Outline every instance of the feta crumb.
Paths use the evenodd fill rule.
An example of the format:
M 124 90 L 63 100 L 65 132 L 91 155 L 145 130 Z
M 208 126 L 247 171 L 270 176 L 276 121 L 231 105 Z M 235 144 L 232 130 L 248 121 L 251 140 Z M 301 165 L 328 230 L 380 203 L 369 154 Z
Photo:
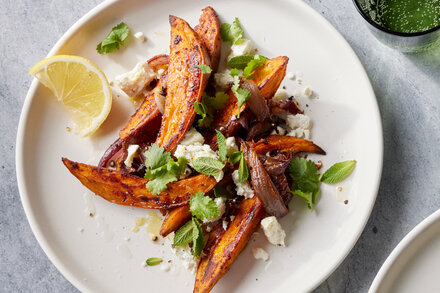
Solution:
M 271 135 L 277 135 L 275 134 L 284 135 L 286 134 L 286 130 L 282 127 L 281 126 L 277 126 L 276 130 L 274 130 L 276 129 L 272 130 Z
M 226 198 L 220 197 L 219 198 L 215 198 L 214 201 L 218 208 L 220 212 L 219 216 L 216 217 L 212 219 L 208 220 L 205 219 L 203 222 L 204 223 L 210 223 L 214 222 L 218 220 L 222 217 L 226 210 L 226 204 L 225 206 L 226 200 Z
M 219 172 L 218 176 L 214 176 L 215 180 L 218 182 L 219 182 L 223 179 L 224 175 L 224 171 L 219 171 Z
M 232 121 L 237 119 L 237 116 L 236 115 L 232 115 L 230 119 Z
M 252 248 L 252 252 L 255 259 L 260 260 L 267 261 L 269 259 L 269 255 L 264 249 L 260 248 Z
M 115 78 L 115 84 L 129 96 L 131 97 L 135 97 L 141 94 L 146 85 L 148 85 L 151 81 L 157 77 L 157 76 L 153 69 L 149 66 L 147 61 L 139 63 L 130 71 L 120 75 Z
M 295 80 L 296 76 L 294 73 L 290 72 L 287 73 L 287 78 L 291 80 Z
M 226 138 L 226 144 L 227 152 L 227 156 L 230 156 L 233 152 L 237 152 L 238 151 L 238 147 L 236 143 L 235 137 L 230 137 Z
M 200 259 L 199 257 L 195 258 L 191 252 L 191 248 L 187 245 L 182 245 L 184 246 L 180 246 L 172 247 L 172 252 L 176 255 L 178 260 L 182 266 L 193 274 L 195 273 Z
M 222 225 L 223 229 L 226 231 L 228 226 L 228 222 L 225 220 L 223 220 Z
M 209 145 L 198 145 L 200 144 L 194 145 L 185 145 L 179 144 L 176 149 L 174 156 L 178 158 L 179 157 L 184 157 L 188 160 L 189 164 L 195 160 L 200 157 L 208 157 L 216 159 L 219 159 L 217 153 L 212 150 Z
M 193 126 L 185 135 L 180 143 L 182 145 L 188 146 L 191 145 L 203 145 L 204 143 L 204 138 Z
M 139 145 L 129 145 L 127 149 L 127 157 L 124 162 L 124 163 L 127 167 L 131 167 L 132 165 L 133 160 L 139 148 Z
M 232 178 L 236 186 L 236 191 L 238 196 L 239 195 L 243 196 L 246 198 L 250 198 L 254 197 L 254 192 L 250 185 L 248 181 L 242 182 L 239 181 L 239 179 L 238 170 L 235 170 L 232 174 Z
M 135 38 L 142 42 L 142 43 L 146 41 L 146 37 L 143 32 L 136 32 L 134 35 Z
M 297 115 L 288 114 L 287 117 L 286 122 L 290 129 L 291 129 L 289 133 L 286 135 L 290 136 L 294 136 L 300 138 L 304 138 L 309 139 L 310 136 L 311 120 L 309 116 L 302 114 L 295 114 Z
M 221 88 L 226 89 L 230 87 L 233 82 L 233 78 L 230 74 L 230 70 L 225 70 L 224 72 L 216 73 L 214 75 L 214 80 L 216 85 Z
M 208 225 L 209 226 L 206 226 L 205 230 L 206 228 L 206 232 L 208 232 L 208 233 L 212 231 L 212 227 Z
M 311 97 L 313 93 L 313 90 L 308 87 L 305 87 L 303 91 L 304 95 L 308 97 Z
M 160 267 L 160 270 L 164 272 L 166 272 L 170 271 L 171 268 L 169 264 L 167 263 L 162 263 Z
M 275 216 L 271 216 L 263 219 L 260 224 L 267 239 L 271 244 L 278 246 L 285 246 L 285 240 L 286 234 L 277 220 Z
M 248 54 L 252 54 L 254 53 L 253 49 L 254 49 L 253 45 L 251 41 L 247 39 L 243 39 L 239 44 L 233 44 L 231 47 L 231 51 L 227 59 L 229 60 L 234 57 Z
M 278 101 L 283 101 L 287 99 L 288 97 L 288 95 L 286 91 L 281 89 L 278 89 L 273 98 L 273 100 Z
M 147 265 L 146 261 L 143 261 L 141 264 L 142 267 L 147 267 Z
M 234 214 L 233 216 L 232 214 L 230 217 L 230 222 L 232 222 L 235 218 Z

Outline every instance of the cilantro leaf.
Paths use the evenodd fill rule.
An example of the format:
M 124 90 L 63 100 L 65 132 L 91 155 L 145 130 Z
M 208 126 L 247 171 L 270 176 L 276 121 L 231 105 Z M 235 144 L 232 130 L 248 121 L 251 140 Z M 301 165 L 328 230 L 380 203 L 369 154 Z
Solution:
M 200 255 L 202 251 L 205 244 L 203 233 L 203 232 L 199 223 L 196 218 L 193 217 L 192 219 L 193 227 L 193 248 L 194 256 L 196 257 Z
M 218 154 L 222 162 L 225 162 L 226 160 L 227 151 L 226 140 L 224 136 L 220 131 L 216 130 L 217 140 L 218 150 Z
M 213 108 L 216 110 L 223 109 L 225 106 L 229 98 L 229 95 L 224 92 L 217 92 L 215 97 L 208 97 L 206 101 L 206 102 L 208 106 Z
M 193 225 L 192 220 L 191 220 L 187 222 L 176 231 L 175 234 L 173 242 L 174 247 L 175 246 L 179 246 L 184 245 L 192 241 L 193 239 Z
M 216 110 L 224 108 L 229 97 L 230 96 L 223 92 L 218 92 L 215 97 L 209 97 L 205 92 L 202 96 L 201 102 L 194 102 L 194 108 L 197 114 L 201 116 L 198 121 L 199 127 L 209 127 L 213 121 Z
M 160 176 L 154 178 L 146 183 L 146 186 L 150 192 L 154 195 L 160 194 L 162 192 L 167 189 L 167 184 L 172 182 L 177 181 L 178 178 L 174 174 L 166 172 L 162 172 Z
M 250 61 L 254 59 L 255 56 L 254 55 L 246 54 L 248 55 L 244 55 L 236 56 L 230 59 L 227 64 L 230 67 L 236 69 L 242 69 L 242 70 L 247 66 Z
M 127 25 L 123 22 L 121 22 L 121 23 L 114 27 L 113 27 L 111 31 L 102 42 L 98 44 L 96 49 L 99 54 L 106 54 L 110 53 L 119 48 L 120 45 L 123 45 L 124 40 L 129 36 L 130 31 Z
M 206 220 L 210 220 L 220 215 L 220 211 L 217 206 L 215 202 L 209 196 L 205 196 L 204 192 L 198 192 L 190 197 L 190 210 L 192 215 L 196 217 L 202 221 Z
M 249 178 L 249 172 L 248 168 L 247 163 L 243 155 L 242 154 L 240 161 L 238 172 L 239 177 L 239 181 L 243 183 L 244 182 Z
M 212 72 L 212 68 L 211 70 L 210 66 L 203 64 L 199 64 L 201 65 L 195 65 L 196 68 L 200 69 L 202 73 L 209 74 Z
M 161 147 L 154 143 L 147 150 L 144 154 L 146 158 L 145 161 L 145 167 L 154 169 L 164 165 L 168 162 L 171 156 L 170 153 L 166 152 L 165 151 L 163 147 Z
M 231 42 L 233 44 L 237 44 L 243 37 L 244 32 L 243 31 L 240 25 L 238 18 L 235 18 L 235 19 L 232 24 L 224 23 L 221 26 L 220 32 L 222 37 L 223 41 L 227 42 Z
M 238 111 L 237 115 L 238 119 L 240 117 L 241 109 L 242 105 L 248 100 L 251 94 L 250 94 L 249 90 L 241 88 L 239 88 L 240 84 L 240 79 L 238 75 L 238 71 L 237 69 L 233 69 L 232 71 L 231 69 L 231 76 L 233 76 L 233 84 L 231 88 L 231 90 L 234 94 L 238 101 Z
M 149 266 L 155 266 L 160 264 L 161 262 L 162 264 L 163 259 L 161 258 L 149 258 L 146 260 L 146 264 Z
M 238 151 L 233 153 L 229 156 L 228 160 L 233 164 L 234 164 L 240 161 L 242 157 L 242 152 L 240 151 Z
M 332 184 L 337 183 L 343 180 L 349 176 L 352 172 L 353 171 L 356 164 L 356 160 L 350 160 L 348 161 L 340 162 L 335 164 L 332 166 L 321 176 L 320 181 L 325 183 Z
M 224 165 L 222 162 L 214 158 L 206 157 L 199 157 L 192 162 L 191 166 L 198 172 L 207 175 L 215 177 L 217 177 L 222 169 L 223 169 Z
M 244 69 L 243 74 L 244 77 L 249 80 L 254 78 L 255 77 L 253 73 L 255 70 L 263 65 L 264 61 L 268 60 L 269 59 L 265 57 L 260 55 L 255 55 L 254 59 L 249 62 Z
M 239 73 L 239 72 L 237 68 L 233 68 L 232 70 L 231 68 L 230 75 L 233 77 L 238 77 Z M 234 82 L 235 84 L 235 79 Z
M 291 160 L 288 168 L 290 177 L 293 179 L 293 183 L 291 187 L 292 193 L 297 194 L 300 196 L 305 198 L 310 209 L 312 210 L 316 200 L 316 197 L 319 192 L 319 179 L 318 170 L 316 166 L 313 161 L 302 158 L 295 158 Z

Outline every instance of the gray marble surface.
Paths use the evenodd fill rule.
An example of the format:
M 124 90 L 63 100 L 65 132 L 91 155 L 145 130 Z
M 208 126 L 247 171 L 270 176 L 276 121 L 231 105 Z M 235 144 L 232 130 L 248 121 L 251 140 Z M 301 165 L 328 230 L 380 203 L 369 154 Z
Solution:
M 440 92 L 440 47 L 426 53 L 403 54 L 388 48 L 378 42 L 369 32 L 350 1 L 344 0 L 325 1 L 317 0 L 305 0 L 310 5 L 319 12 L 335 26 L 349 42 L 363 63 L 374 87 L 382 115 L 385 149 L 383 175 L 376 204 L 366 227 L 357 244 L 343 263 L 315 292 L 366 292 L 381 265 L 398 242 L 417 224 L 440 207 Z M 15 145 L 16 133 L 20 111 L 32 78 L 26 73 L 31 66 L 43 58 L 61 35 L 78 19 L 101 1 L 97 0 L 55 1 L 29 0 L 0 0 L 0 21 L 1 25 L 0 44 L 0 120 L 1 124 L 0 181 L 0 292 L 78 292 L 75 288 L 65 279 L 49 261 L 35 239 L 27 222 L 19 197 L 15 175 Z

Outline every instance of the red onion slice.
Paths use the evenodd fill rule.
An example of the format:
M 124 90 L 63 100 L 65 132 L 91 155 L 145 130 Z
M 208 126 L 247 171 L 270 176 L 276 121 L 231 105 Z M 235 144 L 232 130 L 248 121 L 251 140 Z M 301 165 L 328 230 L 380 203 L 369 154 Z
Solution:
M 250 91 L 250 97 L 246 102 L 250 109 L 256 116 L 258 121 L 263 121 L 267 118 L 269 118 L 270 113 L 268 105 L 266 100 L 259 90 L 257 85 L 254 82 L 243 79 L 241 81 L 241 87 Z

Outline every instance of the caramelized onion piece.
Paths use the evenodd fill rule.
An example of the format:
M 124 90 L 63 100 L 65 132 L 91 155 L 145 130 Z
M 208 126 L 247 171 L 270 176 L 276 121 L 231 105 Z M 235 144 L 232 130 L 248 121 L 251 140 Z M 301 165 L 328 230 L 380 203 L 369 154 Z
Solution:
M 260 91 L 257 85 L 252 81 L 241 79 L 241 87 L 245 89 L 249 90 L 250 94 L 251 94 L 249 98 L 246 102 L 252 112 L 256 117 L 258 121 L 263 121 L 269 118 L 270 113 L 268 105 L 266 100 Z
M 111 144 L 102 157 L 99 162 L 98 167 L 107 167 L 111 159 L 121 150 L 123 141 L 119 138 L 115 141 L 115 142 Z
M 151 58 L 147 61 L 150 68 L 151 67 L 155 72 L 163 67 L 168 66 L 169 60 L 169 56 L 164 54 L 160 54 L 162 55 L 157 55 Z
M 284 203 L 283 199 L 280 195 L 276 187 L 272 181 L 269 175 L 265 169 L 258 156 L 252 146 L 245 142 L 241 142 L 241 148 L 245 156 L 247 162 L 250 167 L 250 172 L 252 185 L 255 193 L 263 205 L 266 212 L 270 215 L 277 217 L 282 217 L 288 213 L 288 209 Z

